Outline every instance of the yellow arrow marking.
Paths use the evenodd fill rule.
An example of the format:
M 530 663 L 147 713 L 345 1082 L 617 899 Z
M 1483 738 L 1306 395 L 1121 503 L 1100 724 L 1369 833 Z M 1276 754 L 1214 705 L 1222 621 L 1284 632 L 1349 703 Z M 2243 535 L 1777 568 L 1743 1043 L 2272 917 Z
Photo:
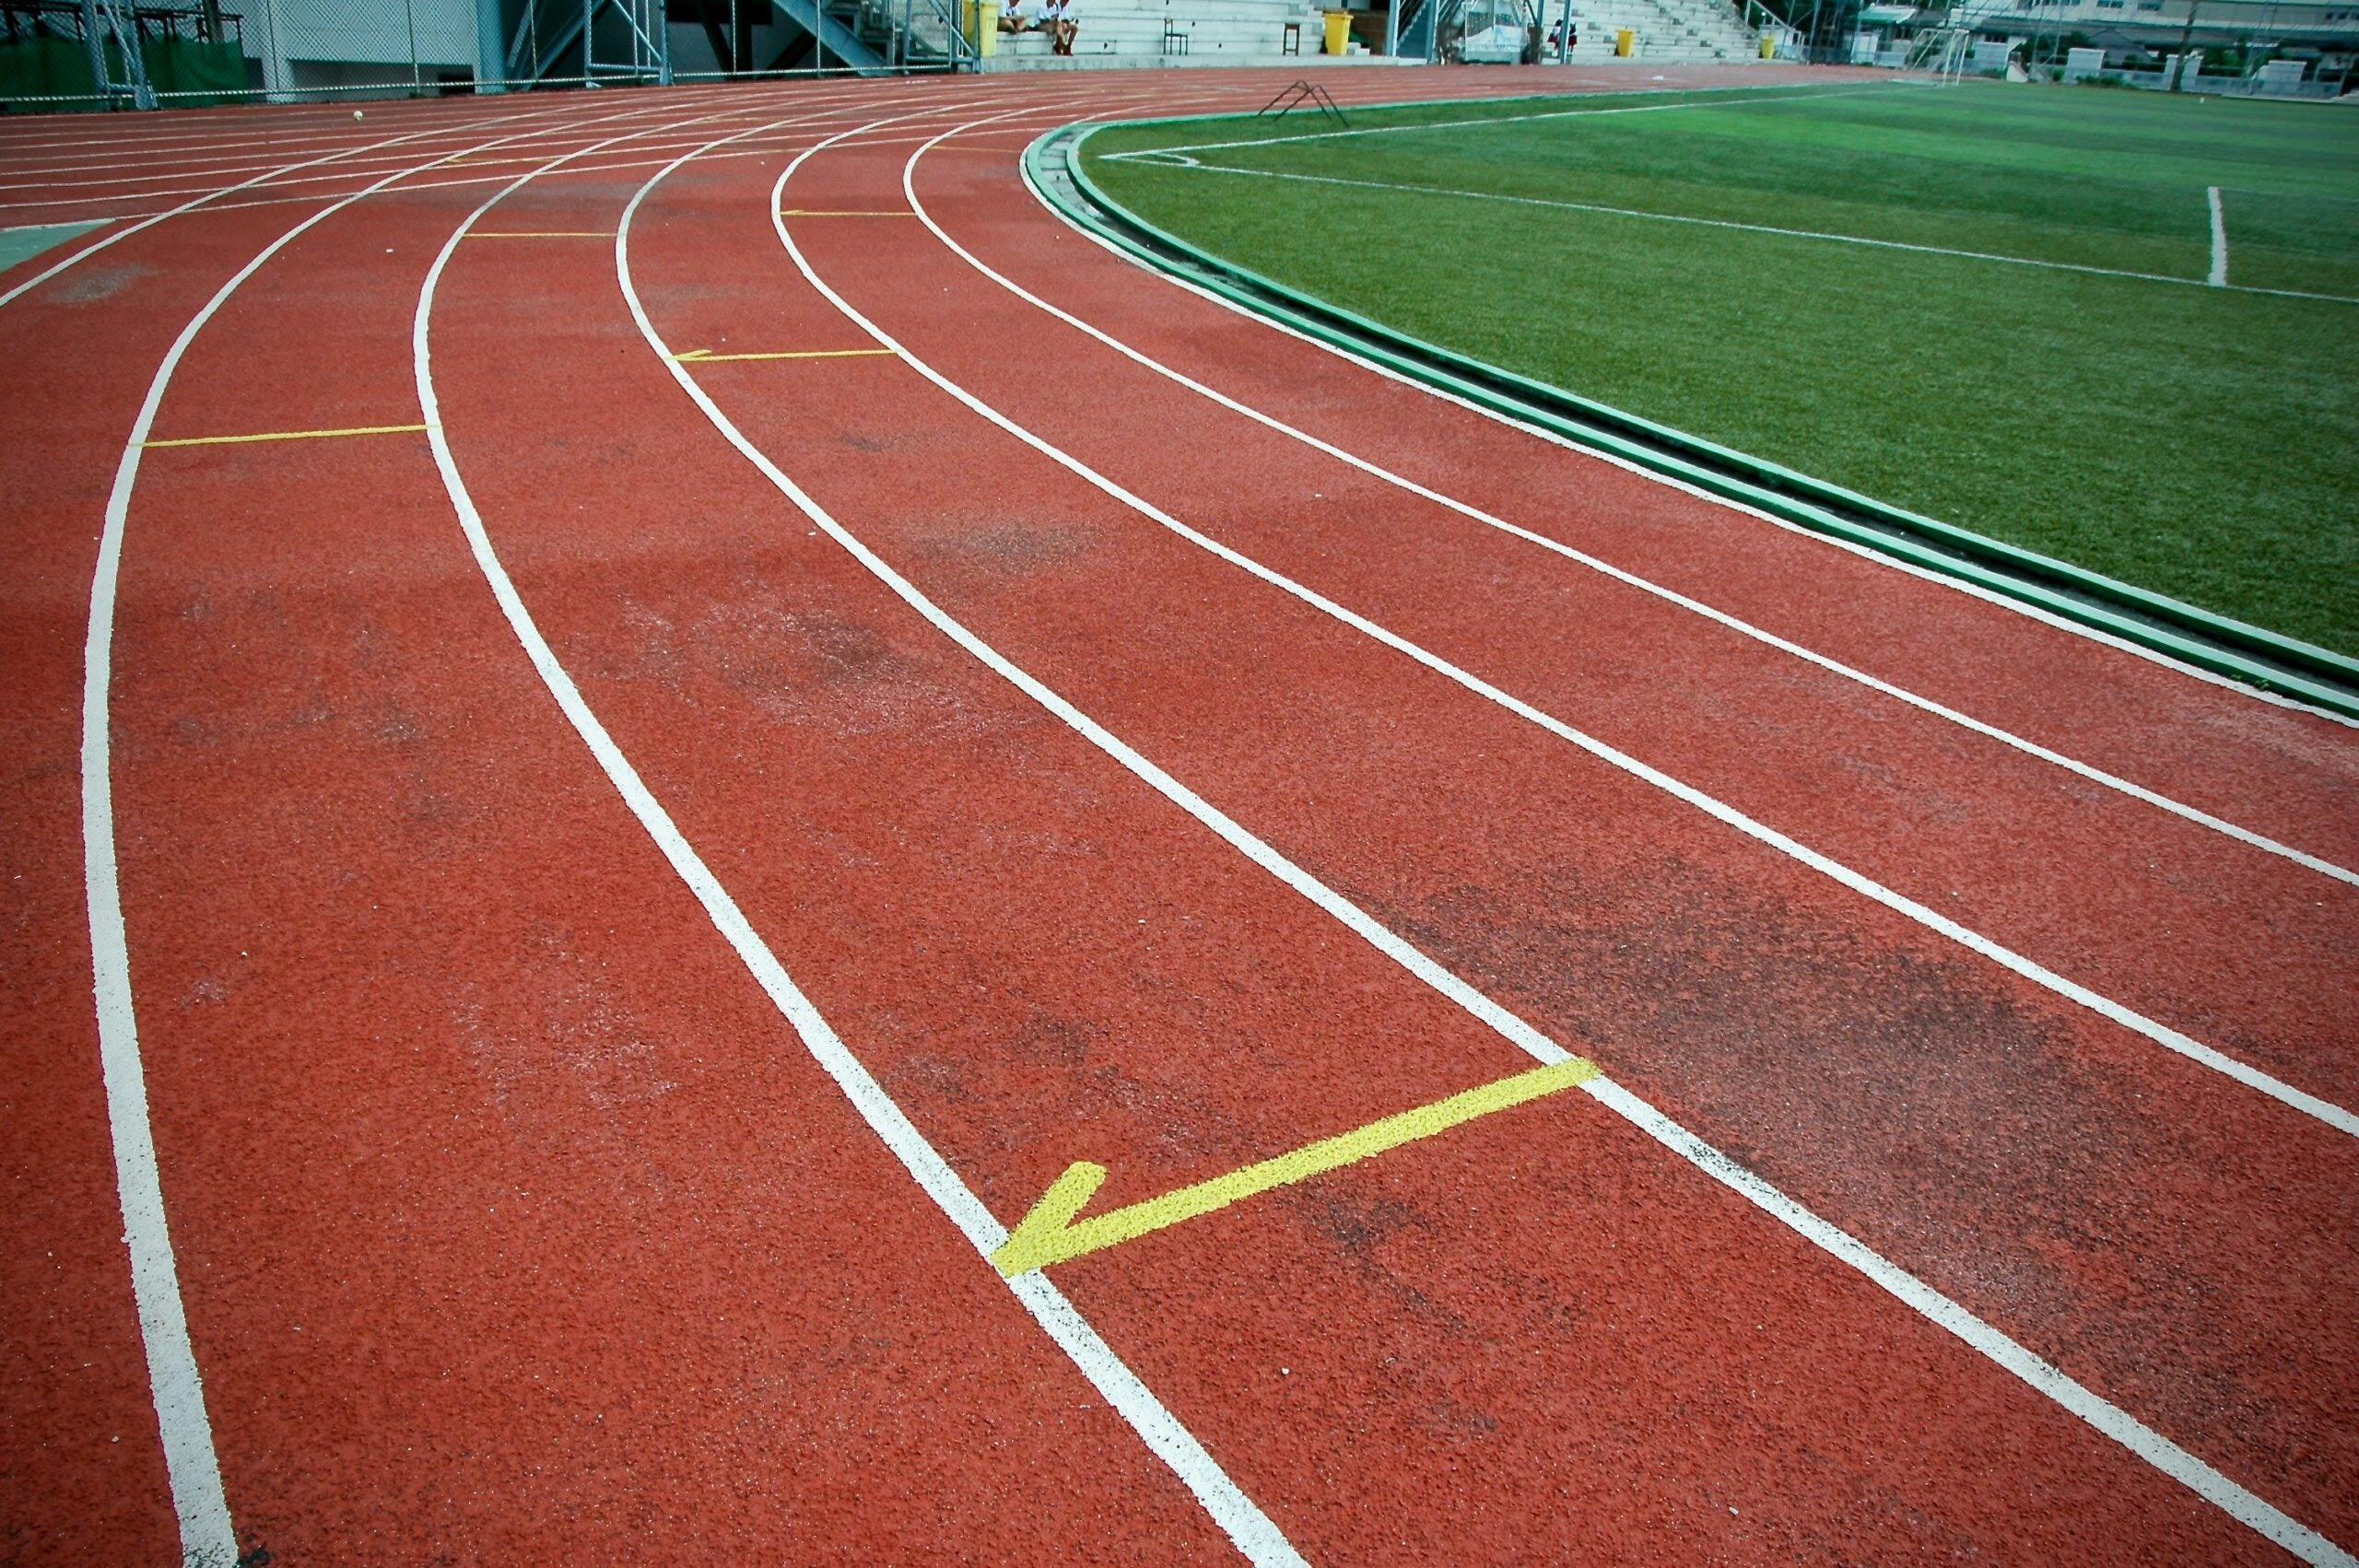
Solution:
M 704 364 L 740 361 L 784 360 L 879 356 L 889 356 L 896 351 L 888 348 L 852 348 L 833 350 L 762 352 L 719 354 L 704 349 L 693 350 L 673 356 L 675 362 L 686 364 Z
M 780 216 L 852 216 L 856 217 L 914 216 L 915 213 L 910 209 L 873 210 L 869 211 L 805 209 L 782 209 Z
M 428 427 L 421 423 L 402 425 L 289 431 L 148 440 L 142 443 L 143 448 L 155 449 L 320 439 L 425 431 Z
M 1393 1116 L 1214 1179 L 1078 1223 L 1075 1218 L 1109 1176 L 1105 1166 L 1080 1161 L 1068 1166 L 991 1258 L 1003 1275 L 1012 1278 L 1123 1243 L 1282 1186 L 1290 1185 L 1432 1135 L 1464 1122 L 1586 1082 L 1603 1071 L 1589 1059 L 1576 1057 L 1455 1094 L 1442 1101 Z

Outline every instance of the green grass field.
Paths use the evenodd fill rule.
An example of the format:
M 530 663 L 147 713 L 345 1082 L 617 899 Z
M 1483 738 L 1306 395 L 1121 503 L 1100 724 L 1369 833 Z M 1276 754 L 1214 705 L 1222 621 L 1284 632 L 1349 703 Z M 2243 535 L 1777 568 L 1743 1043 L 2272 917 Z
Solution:
M 1108 129 L 1086 144 L 1090 177 L 1137 215 L 1238 263 L 1436 343 L 1896 504 L 2342 651 L 2359 651 L 2359 112 L 2335 106 L 2207 99 L 2101 88 L 1900 83 L 1438 105 L 1353 113 L 1350 135 L 1305 122 L 1206 121 Z M 2219 187 L 2228 287 L 2214 288 L 2210 188 Z M 1195 167 L 1121 155 L 1174 147 Z

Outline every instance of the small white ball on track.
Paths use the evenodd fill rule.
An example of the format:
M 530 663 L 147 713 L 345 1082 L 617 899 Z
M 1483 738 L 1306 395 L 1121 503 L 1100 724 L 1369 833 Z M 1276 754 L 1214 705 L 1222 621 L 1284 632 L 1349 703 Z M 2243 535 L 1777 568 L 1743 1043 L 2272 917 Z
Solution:
M 353 118 L 357 121 L 364 118 L 364 114 L 362 111 L 356 109 L 353 112 Z

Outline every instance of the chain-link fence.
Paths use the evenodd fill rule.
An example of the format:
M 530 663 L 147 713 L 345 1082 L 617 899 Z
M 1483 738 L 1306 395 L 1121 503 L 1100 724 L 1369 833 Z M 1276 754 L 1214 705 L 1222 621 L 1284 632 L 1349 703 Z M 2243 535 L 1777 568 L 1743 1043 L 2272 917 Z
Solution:
M 0 110 L 15 112 L 417 97 L 616 85 L 953 71 L 975 64 L 974 28 L 990 23 L 997 6 L 961 0 L 0 0 Z

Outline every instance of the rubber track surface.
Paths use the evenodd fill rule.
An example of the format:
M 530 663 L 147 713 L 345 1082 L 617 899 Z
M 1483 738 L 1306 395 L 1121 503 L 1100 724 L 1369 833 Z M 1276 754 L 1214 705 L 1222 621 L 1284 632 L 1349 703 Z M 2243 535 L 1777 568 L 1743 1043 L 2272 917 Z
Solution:
M 443 438 L 523 603 L 575 685 L 748 922 L 910 1122 L 1003 1226 L 1076 1159 L 1110 1170 L 1092 1212 L 1158 1195 L 1507 1075 L 1532 1062 L 914 614 L 724 439 L 634 322 L 616 280 L 625 207 L 665 164 L 721 136 L 645 193 L 628 253 L 647 317 L 678 352 L 769 354 L 884 346 L 853 315 L 1072 462 L 1023 442 L 890 354 L 687 367 L 713 406 L 832 519 L 954 618 L 1246 830 L 1711 1145 L 2325 1538 L 2359 1542 L 2359 1142 L 1741 834 L 1165 527 L 1155 509 L 1531 705 L 2167 1030 L 2344 1108 L 2359 1106 L 2359 890 L 1717 626 L 1251 421 L 1035 308 L 906 215 L 913 193 L 979 263 L 1159 363 L 1402 477 L 2341 869 L 2359 866 L 2359 733 L 1779 527 L 1422 392 L 1145 273 L 1068 228 L 1024 187 L 1030 138 L 1076 120 L 1250 110 L 1288 78 L 1216 70 L 691 90 L 0 124 L 0 213 L 123 219 L 0 275 L 1 291 L 132 222 L 221 192 L 0 306 L 6 1065 L 0 1065 L 0 1559 L 164 1563 L 181 1550 L 123 1246 L 93 1011 L 81 813 L 84 650 L 98 540 L 117 460 L 159 360 L 191 317 L 264 245 L 371 181 L 506 136 L 334 213 L 235 289 L 163 395 L 157 439 L 421 423 L 412 331 L 430 263 L 476 206 L 536 165 L 610 138 L 504 198 L 459 242 L 436 287 L 428 332 Z M 961 1235 L 805 1048 L 607 779 L 485 585 L 424 433 L 150 450 L 126 521 L 106 695 L 127 946 L 160 1172 L 206 1410 L 240 1545 L 285 1562 L 1226 1561 L 1237 1547 Z M 1072 1304 L 1213 1462 L 1312 1562 L 2255 1562 L 2283 1553 L 1582 1094 L 1557 1095 L 1051 1270 Z M 1335 71 L 1319 78 L 1347 101 L 1841 78 L 1755 71 Z

